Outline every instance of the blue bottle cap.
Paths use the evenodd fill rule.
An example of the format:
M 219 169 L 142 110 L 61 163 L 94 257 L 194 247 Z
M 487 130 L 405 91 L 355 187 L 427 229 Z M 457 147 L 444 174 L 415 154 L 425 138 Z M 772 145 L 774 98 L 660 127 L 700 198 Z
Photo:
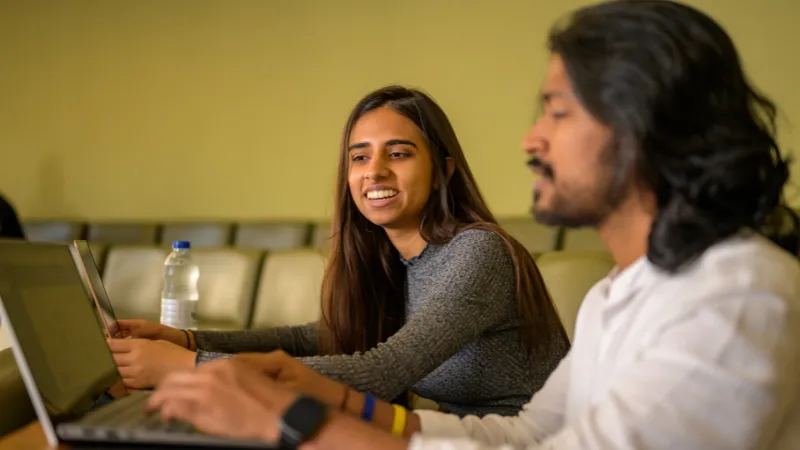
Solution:
M 190 249 L 191 245 L 189 241 L 173 241 L 172 246 L 173 249 Z

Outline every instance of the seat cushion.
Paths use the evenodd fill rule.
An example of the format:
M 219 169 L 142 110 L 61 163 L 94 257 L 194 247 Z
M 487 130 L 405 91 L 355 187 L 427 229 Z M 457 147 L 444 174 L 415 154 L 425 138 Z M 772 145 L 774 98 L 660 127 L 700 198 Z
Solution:
M 308 244 L 311 226 L 307 223 L 276 223 L 245 223 L 237 225 L 234 242 L 234 245 L 239 248 L 248 248 L 273 251 L 276 250 L 284 250 L 301 248 Z
M 570 339 L 572 339 L 578 311 L 583 300 L 589 289 L 599 281 L 607 276 L 614 267 L 614 262 L 609 252 L 599 251 L 558 251 L 543 254 L 535 259 L 549 293 L 555 305 L 564 326 Z
M 222 247 L 230 245 L 232 238 L 233 225 L 229 223 L 172 223 L 163 225 L 161 240 L 162 245 L 169 247 L 173 241 L 190 241 L 193 249 L 200 248 L 211 248 Z
M 305 324 L 319 319 L 321 311 L 321 286 L 325 268 L 325 257 L 317 250 L 301 250 L 269 253 L 265 260 L 261 274 L 254 309 L 252 328 L 260 328 Z

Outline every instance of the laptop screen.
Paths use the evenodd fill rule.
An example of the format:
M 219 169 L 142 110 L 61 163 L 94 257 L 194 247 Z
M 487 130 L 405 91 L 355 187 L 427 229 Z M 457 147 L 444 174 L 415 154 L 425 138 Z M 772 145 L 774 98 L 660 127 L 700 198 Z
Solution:
M 121 379 L 117 370 L 91 303 L 89 301 L 68 245 L 0 242 L 0 298 L 15 339 L 50 417 L 55 423 L 84 413 L 90 409 L 101 394 Z
M 115 314 L 90 248 L 88 242 L 84 240 L 75 240 L 72 245 L 83 283 L 87 294 L 96 308 L 103 326 L 107 329 L 110 337 L 121 337 Z

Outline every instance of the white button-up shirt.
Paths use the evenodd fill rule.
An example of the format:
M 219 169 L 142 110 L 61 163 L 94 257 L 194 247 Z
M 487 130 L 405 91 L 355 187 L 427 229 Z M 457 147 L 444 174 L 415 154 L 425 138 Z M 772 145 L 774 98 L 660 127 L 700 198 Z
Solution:
M 800 449 L 800 266 L 795 258 L 759 235 L 751 234 L 731 238 L 710 248 L 687 269 L 670 276 L 642 258 L 620 273 L 600 281 L 587 293 L 578 315 L 572 350 L 517 417 L 463 418 L 431 411 L 419 411 L 422 432 L 411 439 L 411 450 L 558 449 L 666 449 L 689 450 L 735 449 Z

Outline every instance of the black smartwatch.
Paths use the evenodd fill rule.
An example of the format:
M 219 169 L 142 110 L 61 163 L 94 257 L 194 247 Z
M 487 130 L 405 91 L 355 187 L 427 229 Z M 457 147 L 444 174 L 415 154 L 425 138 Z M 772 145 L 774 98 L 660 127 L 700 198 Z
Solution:
M 317 433 L 327 418 L 329 410 L 327 406 L 319 401 L 310 397 L 301 396 L 290 406 L 280 420 L 280 438 L 279 447 L 282 449 L 294 449 L 302 443 L 306 441 Z

